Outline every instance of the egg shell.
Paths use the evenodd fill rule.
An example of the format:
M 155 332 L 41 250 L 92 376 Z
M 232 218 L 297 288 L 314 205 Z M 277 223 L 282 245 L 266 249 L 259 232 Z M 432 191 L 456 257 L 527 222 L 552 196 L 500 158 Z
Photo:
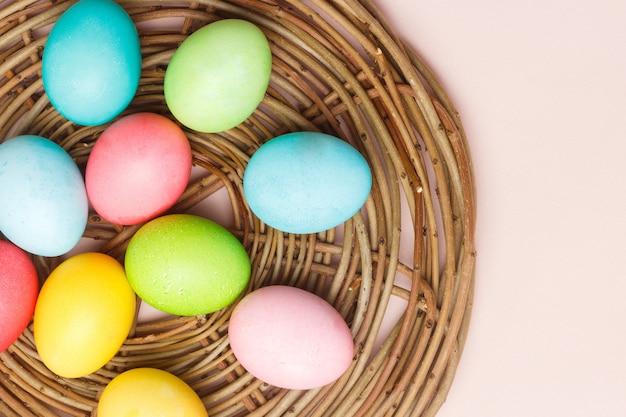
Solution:
M 333 136 L 315 132 L 295 132 L 279 136 L 263 144 L 252 156 L 245 169 L 243 180 L 243 187 L 246 200 L 254 214 L 266 224 L 283 232 L 303 234 L 320 232 L 339 225 L 351 217 L 363 206 L 371 190 L 372 180 L 371 172 L 366 160 L 353 146 Z
M 53 106 L 67 119 L 81 125 L 99 125 L 111 120 L 126 108 L 134 96 L 138 86 L 141 72 L 141 48 L 136 28 L 132 20 L 125 10 L 115 2 L 110 0 L 81 0 L 64 12 L 53 27 L 46 42 L 42 59 L 42 77 L 44 88 Z
M 37 272 L 32 261 L 26 252 L 9 242 L 0 240 L 0 352 L 6 350 L 21 334 L 28 325 L 33 315 L 39 288 Z
M 188 214 L 173 214 L 159 217 L 143 225 L 130 240 L 125 257 L 125 267 L 130 284 L 141 299 L 157 309 L 173 315 L 187 316 L 211 313 L 229 305 L 245 290 L 250 278 L 250 258 L 239 240 L 226 229 L 216 223 L 199 216 Z
M 260 380 L 275 386 L 290 389 L 311 389 L 325 385 L 338 379 L 350 366 L 354 352 L 354 344 L 349 328 L 338 312 L 325 300 L 302 289 L 287 286 L 275 285 L 258 289 L 245 296 L 234 309 L 229 322 L 228 332 L 230 344 L 235 356 L 245 369 Z
M 56 143 L 39 136 L 25 135 L 10 139 L 0 145 L 0 231 L 12 242 L 27 252 L 43 256 L 59 256 L 68 252 L 78 243 L 84 232 L 86 226 L 88 213 L 88 201 L 83 178 L 77 166 L 69 154 Z
M 136 368 L 124 372 L 115 377 L 104 389 L 98 402 L 97 417 L 119 417 L 123 416 L 148 417 L 156 416 L 167 417 L 207 417 L 208 414 L 200 397 L 186 382 L 171 373 L 156 368 Z
M 172 57 L 166 71 L 164 82 L 164 93 L 167 105 L 174 116 L 184 125 L 197 131 L 208 133 L 220 132 L 235 127 L 247 119 L 259 105 L 265 94 L 270 81 L 272 56 L 268 41 L 262 31 L 253 23 L 238 19 L 225 19 L 208 24 L 192 34 L 181 44 Z
M 126 278 L 122 265 L 112 257 L 101 253 L 89 252 L 72 256 L 63 262 L 51 272 L 41 289 L 35 308 L 33 323 L 35 345 L 43 363 L 57 375 L 68 378 L 76 378 L 85 376 L 98 370 L 114 357 L 128 335 L 134 321 L 136 304 L 136 297 Z
M 184 191 L 190 176 L 192 165 L 192 156 L 190 144 L 185 134 L 177 124 L 164 116 L 152 113 L 136 113 L 119 119 L 104 130 L 91 151 L 86 168 L 85 182 L 88 196 L 95 210 L 105 219 L 115 224 L 128 225 L 138 224 L 153 218 L 171 208 Z

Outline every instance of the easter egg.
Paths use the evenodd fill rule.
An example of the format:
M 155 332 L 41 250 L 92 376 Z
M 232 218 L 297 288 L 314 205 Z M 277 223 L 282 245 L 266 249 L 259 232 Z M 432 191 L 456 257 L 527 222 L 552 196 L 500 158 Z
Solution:
M 313 132 L 295 132 L 279 136 L 265 143 L 252 155 L 245 169 L 243 180 L 244 195 L 250 208 L 258 218 L 268 225 L 283 232 L 303 234 L 320 232 L 339 225 L 351 217 L 363 206 L 370 192 L 372 183 L 371 171 L 364 157 L 351 145 L 331 135 Z
M 171 208 L 184 191 L 190 176 L 192 165 L 192 157 L 190 145 L 182 129 L 174 122 L 164 116 L 152 113 L 136 113 L 119 119 L 104 130 L 93 147 L 87 163 L 85 180 L 88 197 L 97 213 L 112 223 L 126 225 L 134 225 L 153 218 Z
M 189 316 L 211 313 L 229 305 L 243 292 L 249 281 L 251 265 L 248 255 L 240 241 L 225 228 L 205 218 L 189 214 L 173 214 L 156 218 L 142 226 L 129 241 L 125 257 L 125 266 L 129 282 L 134 290 L 141 299 L 157 309 L 173 315 Z
M 20 335 L 29 324 L 33 314 L 39 288 L 37 273 L 34 264 L 28 255 L 18 247 L 9 242 L 0 240 L 0 352 L 6 350 Z
M 53 27 L 48 37 L 42 59 L 42 78 L 45 91 L 53 106 L 67 119 L 80 125 L 99 125 L 111 120 L 126 108 L 134 96 L 139 83 L 142 57 L 137 31 L 131 18 L 122 7 L 112 0 L 80 0 L 63 13 Z
M 354 344 L 350 330 L 340 314 L 325 300 L 302 289 L 287 286 L 275 285 L 258 289 L 245 296 L 234 309 L 229 322 L 228 332 L 230 344 L 235 356 L 245 369 L 260 380 L 278 387 L 290 389 L 310 389 L 322 386 L 332 382 L 339 378 L 351 364 L 354 352 Z
M 0 231 L 12 242 L 27 252 L 43 256 L 58 256 L 66 253 L 76 245 L 82 236 L 86 227 L 88 212 L 88 201 L 83 178 L 77 166 L 69 154 L 63 148 L 49 140 L 38 136 L 26 135 L 10 139 L 0 145 Z
M 144 417 L 158 416 L 163 417 L 207 417 L 208 414 L 199 396 L 186 382 L 169 372 L 153 368 L 136 368 L 124 372 L 112 379 L 105 387 L 98 402 L 97 413 L 99 417 L 119 417 L 123 416 Z
M 41 289 L 35 308 L 33 321 L 35 345 L 43 363 L 57 375 L 68 378 L 76 378 L 85 376 L 98 370 L 114 357 L 127 337 L 134 321 L 136 301 L 136 297 L 126 278 L 123 266 L 115 259 L 105 254 L 92 252 L 88 252 L 72 256 L 64 261 L 51 272 Z
M 269 84 L 272 59 L 269 44 L 263 32 L 254 24 L 241 19 L 225 19 L 208 24 L 190 35 L 175 52 L 166 70 L 164 82 L 164 93 L 167 105 L 176 119 L 189 128 L 206 133 L 223 131 L 234 127 L 246 120 L 254 111 L 262 100 Z

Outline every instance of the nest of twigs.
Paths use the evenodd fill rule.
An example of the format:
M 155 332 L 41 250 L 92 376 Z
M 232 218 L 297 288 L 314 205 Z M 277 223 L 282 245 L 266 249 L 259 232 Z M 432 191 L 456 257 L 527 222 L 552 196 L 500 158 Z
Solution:
M 81 379 L 64 379 L 47 370 L 38 357 L 31 326 L 0 357 L 0 414 L 4 416 L 97 415 L 97 401 L 106 384 L 122 371 L 144 365 L 164 369 L 182 378 L 199 394 L 211 416 L 426 416 L 436 414 L 449 391 L 466 337 L 472 303 L 475 256 L 474 242 L 475 198 L 471 161 L 462 124 L 443 87 L 421 58 L 396 37 L 386 21 L 368 0 L 259 0 L 120 1 L 137 25 L 143 52 L 142 78 L 136 96 L 124 114 L 147 110 L 171 117 L 163 97 L 163 81 L 166 67 L 177 46 L 193 31 L 217 19 L 237 17 L 257 24 L 267 36 L 274 56 L 270 88 L 256 112 L 240 126 L 218 134 L 202 134 L 185 129 L 192 148 L 196 175 L 172 211 L 204 213 L 202 202 L 222 192 L 231 202 L 221 209 L 233 215 L 230 230 L 241 240 L 252 261 L 252 276 L 247 292 L 275 283 L 301 287 L 328 300 L 351 326 L 356 354 L 347 372 L 334 383 L 309 391 L 291 391 L 270 386 L 246 373 L 229 348 L 227 329 L 232 306 L 206 316 L 171 318 L 138 323 L 119 352 L 104 368 Z M 346 140 L 365 156 L 373 172 L 373 189 L 362 210 L 340 227 L 312 235 L 288 235 L 262 224 L 247 207 L 242 190 L 242 175 L 248 159 L 261 144 L 280 134 L 300 130 L 321 131 Z M 41 59 L 49 28 L 74 1 L 22 0 L 3 4 L 0 15 L 0 141 L 21 134 L 42 135 L 62 145 L 83 169 L 91 148 L 106 126 L 82 127 L 65 120 L 49 103 L 41 80 Z M 98 250 L 123 260 L 126 244 L 137 228 L 109 225 L 92 212 L 83 238 Z M 42 278 L 63 259 L 33 257 Z

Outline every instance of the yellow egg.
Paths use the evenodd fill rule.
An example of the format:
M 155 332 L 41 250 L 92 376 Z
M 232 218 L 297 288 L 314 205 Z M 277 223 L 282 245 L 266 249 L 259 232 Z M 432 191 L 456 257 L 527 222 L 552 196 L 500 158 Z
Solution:
M 134 321 L 136 297 L 128 282 L 122 265 L 116 259 L 104 254 L 91 252 L 76 255 L 66 260 L 53 270 L 42 287 L 35 307 L 34 318 L 34 337 L 37 350 L 44 364 L 57 375 L 69 378 L 81 377 L 96 371 L 113 358 L 127 337 Z
M 99 400 L 97 413 L 98 417 L 119 417 L 123 416 L 144 417 L 207 417 L 208 414 L 200 398 L 194 390 L 181 379 L 168 372 L 153 368 L 136 368 L 122 373 L 113 379 L 104 389 Z

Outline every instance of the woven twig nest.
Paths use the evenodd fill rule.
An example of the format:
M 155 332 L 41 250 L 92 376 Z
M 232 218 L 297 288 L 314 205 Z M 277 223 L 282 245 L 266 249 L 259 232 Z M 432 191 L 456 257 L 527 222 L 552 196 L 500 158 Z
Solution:
M 227 329 L 232 306 L 206 316 L 171 318 L 137 324 L 116 357 L 100 370 L 81 379 L 64 379 L 52 373 L 40 361 L 33 341 L 32 326 L 0 356 L 0 416 L 53 416 L 57 411 L 74 416 L 96 415 L 98 398 L 106 384 L 119 373 L 130 368 L 149 366 L 167 370 L 184 379 L 202 397 L 210 416 L 423 416 L 435 414 L 448 393 L 463 346 L 471 311 L 475 255 L 474 246 L 475 197 L 470 156 L 461 122 L 444 89 L 419 56 L 402 44 L 374 6 L 366 0 L 313 0 L 151 1 L 120 1 L 138 26 L 143 53 L 143 71 L 137 95 L 124 114 L 147 110 L 171 117 L 163 99 L 163 79 L 168 62 L 178 45 L 196 29 L 221 18 L 238 17 L 258 24 L 270 41 L 274 58 L 270 89 L 256 112 L 240 126 L 219 134 L 201 134 L 186 129 L 198 174 L 171 212 L 203 211 L 201 202 L 222 191 L 229 197 L 233 220 L 232 230 L 249 253 L 253 271 L 248 291 L 275 283 L 301 287 L 328 300 L 342 314 L 352 330 L 356 352 L 351 366 L 337 382 L 312 391 L 293 391 L 271 387 L 244 371 L 229 348 Z M 266 226 L 247 208 L 242 190 L 242 175 L 248 159 L 261 144 L 280 134 L 300 130 L 323 131 L 348 141 L 365 156 L 373 172 L 373 190 L 363 209 L 341 227 L 312 235 L 290 235 Z M 0 14 L 0 141 L 21 134 L 37 134 L 61 144 L 83 168 L 93 144 L 106 126 L 80 127 L 65 120 L 49 103 L 41 81 L 41 57 L 50 27 L 74 1 L 45 1 L 23 0 L 5 4 Z M 139 227 L 111 226 L 92 213 L 84 237 L 100 250 L 122 261 L 128 240 Z M 34 257 L 42 280 L 62 259 Z M 394 315 L 387 307 L 391 303 L 402 312 Z M 388 335 L 379 333 L 384 326 L 392 329 Z M 398 322 L 382 326 L 391 318 Z

